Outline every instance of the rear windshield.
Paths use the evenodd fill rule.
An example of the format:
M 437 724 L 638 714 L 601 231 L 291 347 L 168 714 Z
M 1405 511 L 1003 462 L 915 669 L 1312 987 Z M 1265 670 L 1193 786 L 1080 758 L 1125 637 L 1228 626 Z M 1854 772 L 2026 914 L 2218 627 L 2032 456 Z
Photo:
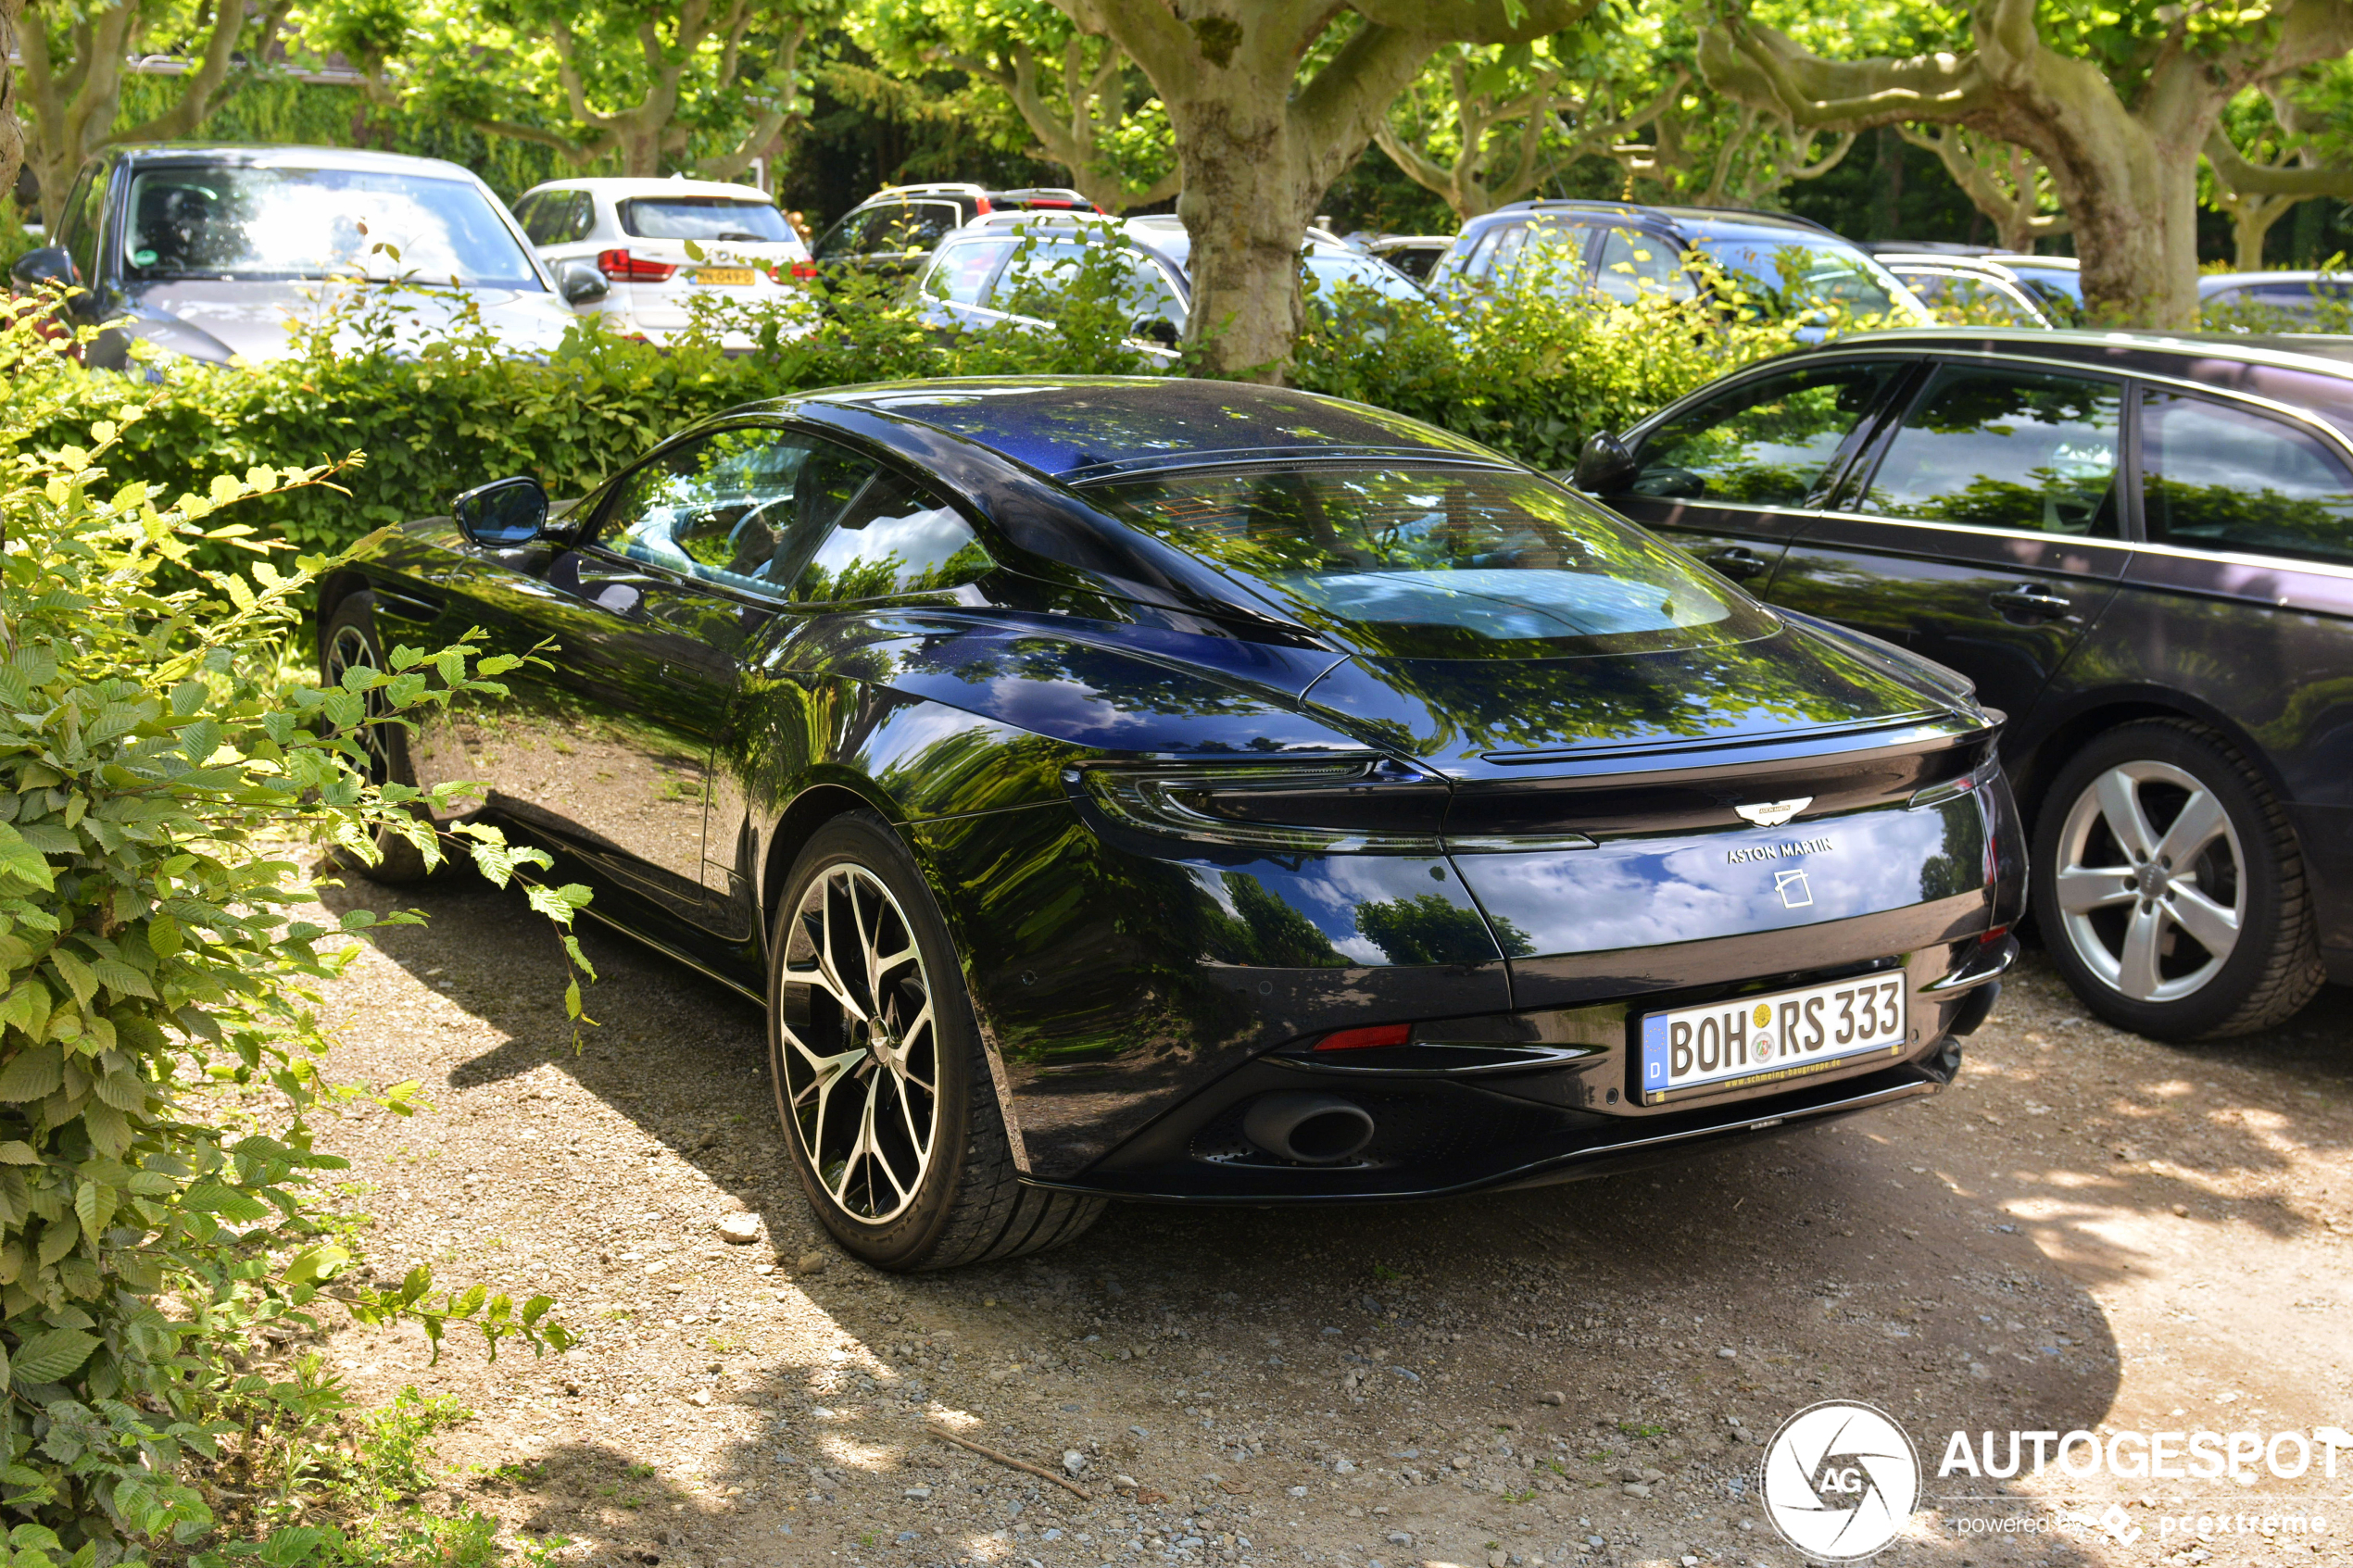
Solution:
M 653 239 L 745 242 L 785 242 L 796 238 L 778 208 L 766 203 L 709 196 L 637 197 L 619 203 L 618 211 L 623 232 L 633 236 Z
M 1302 621 L 1374 654 L 1408 659 L 1534 658 L 1681 647 L 1763 635 L 1771 623 L 1735 591 L 1645 533 L 1534 475 L 1490 470 L 1370 468 L 1175 473 L 1088 486 L 1088 499 L 1145 532 L 1241 578 Z

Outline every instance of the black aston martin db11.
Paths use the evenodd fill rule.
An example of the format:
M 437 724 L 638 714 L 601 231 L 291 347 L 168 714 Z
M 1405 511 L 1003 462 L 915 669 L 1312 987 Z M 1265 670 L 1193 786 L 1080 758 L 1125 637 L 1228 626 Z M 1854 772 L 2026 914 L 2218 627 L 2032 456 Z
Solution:
M 675 436 L 567 508 L 525 477 L 481 485 L 322 585 L 324 672 L 481 628 L 497 650 L 560 649 L 516 677 L 509 700 L 384 734 L 376 762 L 405 782 L 477 781 L 487 810 L 584 870 L 599 916 L 768 1006 L 776 1099 L 809 1199 L 848 1248 L 886 1269 L 937 1267 L 1042 1248 L 1075 1236 L 1112 1197 L 1245 1202 L 1377 1200 L 1563 1180 L 1938 1090 L 1997 992 L 2021 895 L 2021 834 L 1994 756 L 1999 721 L 1956 675 L 1878 641 L 1757 603 L 1684 555 L 1492 450 L 1397 415 L 1299 392 L 1181 380 L 1031 379 L 880 384 L 744 408 Z

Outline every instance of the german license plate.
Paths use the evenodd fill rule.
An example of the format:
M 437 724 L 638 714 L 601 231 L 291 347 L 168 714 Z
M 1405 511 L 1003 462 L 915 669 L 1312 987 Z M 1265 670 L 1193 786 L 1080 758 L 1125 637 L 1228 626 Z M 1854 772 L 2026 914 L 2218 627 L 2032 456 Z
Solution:
M 1640 1090 L 1644 1103 L 1655 1103 L 1679 1091 L 1700 1086 L 1734 1087 L 1803 1077 L 1865 1056 L 1898 1056 L 1907 1040 L 1906 989 L 1903 971 L 1888 970 L 1814 986 L 1648 1014 L 1640 1020 Z
M 757 275 L 755 269 L 744 268 L 706 268 L 698 269 L 694 274 L 695 282 L 708 286 L 749 286 L 755 282 Z

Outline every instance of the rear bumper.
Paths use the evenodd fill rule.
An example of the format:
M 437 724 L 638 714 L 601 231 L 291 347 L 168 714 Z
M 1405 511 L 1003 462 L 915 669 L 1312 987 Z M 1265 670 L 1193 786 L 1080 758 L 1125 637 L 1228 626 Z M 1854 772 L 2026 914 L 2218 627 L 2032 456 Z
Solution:
M 1637 1091 L 1636 1021 L 1642 1010 L 1728 998 L 1887 968 L 1884 960 L 1861 960 L 1735 982 L 1682 985 L 1621 1002 L 1453 1021 L 1426 1031 L 1432 1038 L 1456 1038 L 1467 1024 L 1496 1024 L 1488 1034 L 1541 1044 L 1551 1058 L 1523 1066 L 1398 1070 L 1349 1066 L 1353 1052 L 1322 1062 L 1304 1051 L 1260 1054 L 1070 1179 L 1041 1184 L 1140 1200 L 1253 1203 L 1389 1201 L 1579 1179 L 1938 1092 L 1957 1073 L 1961 1055 L 1950 1031 L 2017 956 L 2016 940 L 1971 937 L 1934 943 L 1903 956 L 1912 1035 L 1896 1060 L 1883 1054 L 1831 1064 L 1809 1076 L 1644 1107 Z M 1253 1147 L 1241 1129 L 1249 1108 L 1265 1095 L 1304 1092 L 1341 1098 L 1372 1117 L 1376 1133 L 1358 1157 L 1339 1165 L 1289 1163 Z M 1852 932 L 1860 946 L 1886 939 L 1883 921 L 1851 922 L 1881 929 Z M 1730 949 L 1715 957 L 1736 965 L 1744 958 Z

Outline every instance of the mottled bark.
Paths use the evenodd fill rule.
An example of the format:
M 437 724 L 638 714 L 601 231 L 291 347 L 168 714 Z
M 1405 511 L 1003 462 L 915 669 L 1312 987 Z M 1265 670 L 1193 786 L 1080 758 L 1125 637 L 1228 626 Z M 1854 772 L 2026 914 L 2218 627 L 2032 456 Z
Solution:
M 1192 306 L 1188 330 L 1207 375 L 1279 382 L 1302 319 L 1298 257 L 1306 228 L 1329 184 L 1364 151 L 1390 102 L 1444 42 L 1509 43 L 1546 36 L 1579 19 L 1590 0 L 1053 0 L 1083 31 L 1110 38 L 1143 69 L 1171 116 L 1182 185 L 1178 205 L 1192 244 Z M 1350 31 L 1319 68 L 1302 80 L 1300 69 L 1309 51 L 1335 26 Z
M 2171 41 L 2156 54 L 2135 100 L 2128 107 L 2098 65 L 2047 47 L 2036 31 L 2034 0 L 1976 0 L 1970 50 L 1900 59 L 1831 60 L 1810 54 L 1773 29 L 1738 20 L 1709 29 L 1702 38 L 1702 71 L 1720 92 L 1786 113 L 1802 125 L 1859 130 L 1884 124 L 1951 123 L 2029 149 L 2046 166 L 2075 237 L 2087 307 L 2098 319 L 2180 330 L 2193 325 L 2196 311 L 2196 194 L 2197 157 L 2230 98 L 2250 83 L 2353 50 L 2353 5 L 2345 0 L 2286 0 L 2236 48 L 2199 53 Z
M 18 33 L 24 0 L 0 0 L 0 196 L 11 190 L 22 164 L 25 148 L 22 129 L 17 116 L 14 59 L 18 45 Z

